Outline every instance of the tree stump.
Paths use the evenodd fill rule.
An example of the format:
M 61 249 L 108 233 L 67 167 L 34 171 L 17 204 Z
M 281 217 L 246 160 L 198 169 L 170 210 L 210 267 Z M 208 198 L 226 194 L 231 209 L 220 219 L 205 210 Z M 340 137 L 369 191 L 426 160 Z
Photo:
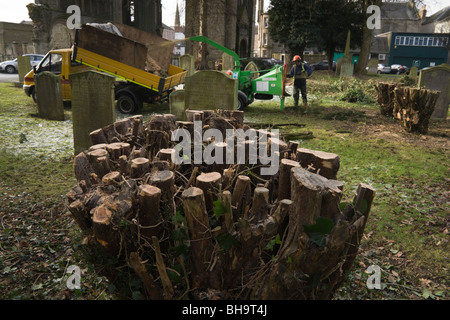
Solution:
M 394 89 L 396 88 L 396 84 L 388 83 L 378 83 L 375 87 L 375 88 L 377 92 L 377 100 L 380 106 L 380 111 L 382 115 L 392 117 L 393 115 L 394 105 L 395 101 L 394 96 Z
M 440 93 L 437 91 L 413 88 L 398 87 L 394 91 L 395 106 L 393 112 L 396 119 L 400 120 L 404 129 L 409 132 L 416 132 L 422 134 L 428 134 L 429 121 L 434 111 L 436 103 Z
M 299 149 L 295 141 L 286 142 L 269 132 L 255 131 L 260 139 L 242 141 L 244 164 L 235 163 L 224 167 L 202 162 L 177 165 L 168 160 L 175 145 L 170 139 L 174 130 L 192 123 L 176 123 L 171 115 L 153 115 L 144 123 L 141 116 L 128 118 L 98 130 L 90 136 L 98 143 L 75 157 L 74 168 L 78 184 L 67 195 L 67 205 L 74 219 L 99 254 L 115 258 L 116 262 L 112 267 L 99 262 L 113 283 L 122 274 L 135 274 L 142 282 L 141 293 L 151 299 L 331 299 L 352 266 L 362 238 L 375 192 L 369 185 L 360 184 L 353 203 L 341 211 L 344 184 L 335 180 L 339 166 L 339 156 L 314 150 Z M 272 176 L 260 176 L 260 161 L 251 161 L 248 154 L 252 146 L 257 146 L 266 137 L 272 145 L 281 149 L 280 157 L 275 159 L 281 170 Z M 217 120 L 222 114 L 208 113 L 192 112 L 192 119 L 202 119 L 209 122 L 203 125 L 198 135 L 217 124 L 222 128 L 224 123 L 232 125 L 233 130 L 241 129 L 241 114 L 225 113 L 224 121 Z M 216 144 L 225 148 L 227 141 L 202 141 L 201 151 Z

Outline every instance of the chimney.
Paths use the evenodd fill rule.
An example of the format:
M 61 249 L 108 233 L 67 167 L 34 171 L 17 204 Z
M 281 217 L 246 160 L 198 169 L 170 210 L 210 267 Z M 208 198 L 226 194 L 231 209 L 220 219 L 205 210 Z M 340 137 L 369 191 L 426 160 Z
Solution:
M 425 17 L 426 18 L 427 11 L 426 6 L 427 5 L 423 5 L 420 10 L 419 13 L 419 17 L 422 21 Z

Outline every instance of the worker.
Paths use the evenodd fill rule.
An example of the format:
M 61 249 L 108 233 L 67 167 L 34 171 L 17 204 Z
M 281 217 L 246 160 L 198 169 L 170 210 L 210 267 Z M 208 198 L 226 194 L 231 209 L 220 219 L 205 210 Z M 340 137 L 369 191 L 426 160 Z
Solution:
M 294 89 L 293 93 L 294 103 L 294 107 L 297 108 L 299 100 L 300 93 L 301 93 L 303 102 L 303 106 L 306 108 L 308 106 L 307 95 L 306 81 L 307 77 L 311 76 L 313 71 L 311 67 L 307 63 L 303 62 L 299 55 L 295 55 L 293 59 L 294 66 L 292 68 L 290 73 L 287 77 L 294 78 Z

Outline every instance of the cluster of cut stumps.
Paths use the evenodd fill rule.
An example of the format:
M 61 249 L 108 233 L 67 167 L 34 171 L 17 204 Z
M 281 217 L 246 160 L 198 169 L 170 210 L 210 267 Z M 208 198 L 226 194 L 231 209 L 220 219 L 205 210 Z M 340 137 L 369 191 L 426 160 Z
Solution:
M 418 88 L 402 87 L 397 84 L 387 83 L 380 83 L 375 86 L 377 93 L 377 99 L 380 106 L 380 113 L 386 116 L 391 116 L 400 121 L 404 129 L 409 132 L 416 132 L 422 134 L 427 134 L 428 132 L 430 119 L 435 109 L 435 106 L 441 92 Z
M 217 165 L 175 165 L 170 159 L 175 143 L 171 139 L 171 133 L 178 128 L 193 129 L 193 120 L 202 120 L 204 130 L 210 128 L 247 130 L 241 111 L 187 111 L 188 121 L 177 121 L 173 115 L 152 115 L 145 123 L 142 116 L 130 117 L 91 133 L 93 146 L 75 157 L 74 166 L 78 185 L 67 194 L 68 208 L 92 246 L 100 247 L 102 253 L 117 258 L 142 280 L 142 292 L 151 299 L 331 299 L 345 279 L 345 274 L 351 268 L 357 253 L 375 193 L 373 188 L 365 184 L 360 184 L 352 204 L 342 206 L 343 184 L 335 179 L 339 168 L 339 157 L 334 154 L 298 148 L 298 142 L 285 142 L 274 136 L 264 143 L 278 143 L 280 170 L 274 176 L 260 176 L 261 164 Z M 224 143 L 219 141 L 203 141 L 205 146 L 210 143 Z

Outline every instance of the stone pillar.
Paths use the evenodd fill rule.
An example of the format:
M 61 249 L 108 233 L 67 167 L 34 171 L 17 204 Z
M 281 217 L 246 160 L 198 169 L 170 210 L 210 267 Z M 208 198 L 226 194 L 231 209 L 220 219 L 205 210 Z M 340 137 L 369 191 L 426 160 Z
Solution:
M 169 99 L 170 113 L 176 116 L 176 120 L 179 121 L 186 121 L 185 102 L 185 94 L 184 90 L 176 90 L 170 94 Z
M 89 134 L 93 131 L 111 124 L 115 122 L 115 106 L 114 87 L 115 77 L 102 73 L 94 71 L 88 71 L 70 75 L 72 103 L 72 116 L 75 154 L 78 154 L 93 145 Z
M 377 74 L 378 68 L 378 58 L 371 58 L 368 63 L 368 74 Z
M 30 56 L 18 56 L 17 59 L 18 67 L 19 83 L 23 84 L 25 75 L 32 69 L 30 61 Z
M 64 113 L 64 108 L 63 104 L 60 77 L 50 72 L 42 72 L 34 76 L 35 82 L 36 97 L 37 101 L 38 111 L 38 116 L 41 118 L 50 120 L 63 121 L 65 120 Z

